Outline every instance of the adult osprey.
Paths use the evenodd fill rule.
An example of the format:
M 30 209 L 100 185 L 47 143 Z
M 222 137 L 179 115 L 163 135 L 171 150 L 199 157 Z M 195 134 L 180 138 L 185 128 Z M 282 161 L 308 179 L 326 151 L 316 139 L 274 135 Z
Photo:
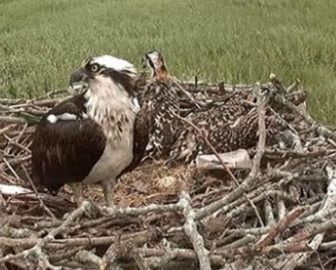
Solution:
M 97 183 L 102 185 L 107 204 L 112 206 L 112 188 L 116 178 L 126 171 L 141 159 L 146 139 L 140 136 L 140 141 L 134 141 L 134 127 L 140 132 L 141 120 L 136 122 L 136 117 L 139 107 L 133 95 L 137 77 L 137 72 L 134 66 L 128 62 L 108 55 L 85 59 L 79 70 L 73 73 L 70 80 L 70 84 L 81 81 L 86 81 L 89 87 L 85 92 L 64 101 L 46 114 L 36 128 L 32 146 L 32 169 L 33 179 L 55 193 L 64 183 L 74 183 L 74 192 L 78 200 L 79 194 L 76 183 L 82 183 L 86 184 Z

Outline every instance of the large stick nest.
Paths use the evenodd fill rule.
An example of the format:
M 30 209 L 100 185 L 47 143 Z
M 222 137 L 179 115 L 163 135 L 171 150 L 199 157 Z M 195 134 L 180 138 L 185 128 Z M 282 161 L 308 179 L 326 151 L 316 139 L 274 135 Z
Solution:
M 5 269 L 222 269 L 326 269 L 333 269 L 336 244 L 336 194 L 336 133 L 314 122 L 305 110 L 305 93 L 297 89 L 297 82 L 287 88 L 272 76 L 269 82 L 261 87 L 269 92 L 269 105 L 274 114 L 286 121 L 297 135 L 297 143 L 294 148 L 284 142 L 277 145 L 267 145 L 265 126 L 265 103 L 257 104 L 259 116 L 259 141 L 255 148 L 247 150 L 253 159 L 251 169 L 231 169 L 232 174 L 220 164 L 215 171 L 195 166 L 176 166 L 170 169 L 160 163 L 146 162 L 130 173 L 122 177 L 114 188 L 114 202 L 118 208 L 105 208 L 101 188 L 94 186 L 86 187 L 84 194 L 88 200 L 78 207 L 73 202 L 71 190 L 66 186 L 55 196 L 34 186 L 30 178 L 30 147 L 34 126 L 42 115 L 65 97 L 63 92 L 53 92 L 35 100 L 15 99 L 0 99 L 0 265 Z M 240 86 L 181 83 L 182 87 L 191 93 L 205 111 L 215 104 L 224 104 L 231 99 L 245 100 L 251 104 L 255 103 L 255 85 Z M 181 115 L 194 109 L 195 104 L 185 97 L 181 97 Z

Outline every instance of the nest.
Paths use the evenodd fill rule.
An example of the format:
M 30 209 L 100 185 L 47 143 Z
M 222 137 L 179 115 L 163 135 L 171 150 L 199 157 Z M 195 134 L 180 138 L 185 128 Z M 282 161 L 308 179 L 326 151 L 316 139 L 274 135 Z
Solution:
M 247 151 L 252 158 L 250 168 L 230 168 L 229 164 L 217 160 L 214 167 L 185 166 L 181 165 L 169 169 L 160 163 L 146 162 L 120 179 L 114 188 L 114 202 L 118 208 L 104 207 L 102 193 L 99 187 L 86 187 L 84 194 L 87 199 L 79 206 L 73 203 L 71 190 L 66 186 L 55 197 L 34 185 L 30 178 L 30 147 L 34 126 L 43 114 L 58 103 L 64 97 L 64 92 L 53 92 L 34 100 L 0 99 L 0 205 L 1 209 L 0 264 L 7 269 L 207 269 L 333 269 L 336 244 L 336 159 L 336 133 L 317 123 L 306 113 L 304 103 L 306 95 L 297 89 L 297 81 L 287 88 L 273 76 L 268 83 L 260 86 L 252 85 L 237 86 L 220 84 L 181 83 L 180 87 L 190 92 L 199 105 L 197 110 L 206 110 L 212 106 L 219 106 L 235 98 L 258 107 L 259 121 L 259 140 L 256 147 Z M 265 103 L 256 103 L 254 92 L 256 87 L 269 92 L 268 106 L 272 107 L 272 113 L 287 122 L 296 135 L 294 146 L 285 141 L 277 145 L 267 145 L 265 124 Z M 181 114 L 186 115 L 195 109 L 195 103 L 181 96 Z

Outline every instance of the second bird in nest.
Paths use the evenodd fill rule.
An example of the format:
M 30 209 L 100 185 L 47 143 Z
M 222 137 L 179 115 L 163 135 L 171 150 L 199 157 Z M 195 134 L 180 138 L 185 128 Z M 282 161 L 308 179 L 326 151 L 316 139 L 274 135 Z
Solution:
M 167 67 L 162 54 L 156 50 L 146 54 L 145 57 L 147 64 L 151 70 L 151 77 L 145 88 L 141 98 L 142 102 L 142 110 L 147 111 L 149 127 L 149 143 L 146 149 L 146 156 L 155 159 L 163 159 L 168 163 L 184 163 L 188 164 L 194 161 L 199 154 L 212 154 L 212 151 L 204 139 L 204 135 L 216 151 L 223 153 L 236 150 L 240 148 L 249 148 L 255 146 L 258 139 L 258 116 L 256 108 L 238 100 L 234 99 L 228 100 L 226 104 L 219 106 L 215 106 L 205 111 L 193 113 L 183 118 L 180 112 L 180 96 L 186 93 L 179 93 L 180 89 L 169 75 Z M 267 109 L 266 124 L 268 134 L 273 135 L 282 130 L 287 128 L 286 124 L 280 119 L 269 114 L 270 110 Z M 189 124 L 191 123 L 197 126 L 198 130 Z M 190 92 L 187 96 L 191 96 Z M 201 135 L 199 131 L 203 131 Z

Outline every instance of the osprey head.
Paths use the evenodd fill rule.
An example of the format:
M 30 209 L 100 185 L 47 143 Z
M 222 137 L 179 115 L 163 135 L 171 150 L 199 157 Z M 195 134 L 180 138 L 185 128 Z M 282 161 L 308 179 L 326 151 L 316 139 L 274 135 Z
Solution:
M 167 78 L 168 74 L 168 71 L 164 61 L 164 58 L 161 52 L 155 50 L 145 54 L 144 59 L 144 60 L 146 64 L 151 70 L 151 77 L 154 78 L 163 79 Z
M 132 64 L 125 60 L 117 58 L 113 56 L 109 55 L 105 55 L 101 56 L 95 57 L 90 57 L 84 60 L 81 65 L 80 68 L 73 73 L 70 78 L 70 89 L 74 90 L 78 87 L 78 83 L 83 84 L 87 83 L 91 92 L 98 92 L 103 90 L 108 91 L 109 86 L 114 86 L 121 87 L 129 93 L 127 94 L 133 95 L 133 91 L 135 83 L 137 76 L 137 70 Z

